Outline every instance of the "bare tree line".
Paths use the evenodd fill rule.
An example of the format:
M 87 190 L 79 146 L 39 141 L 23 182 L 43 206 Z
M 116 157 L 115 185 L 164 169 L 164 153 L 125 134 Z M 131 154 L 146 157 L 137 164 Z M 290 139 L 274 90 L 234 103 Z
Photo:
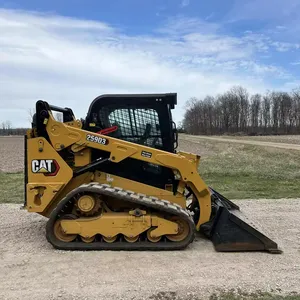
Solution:
M 20 135 L 25 135 L 28 129 L 28 128 L 21 127 L 23 128 L 14 128 L 11 121 L 7 120 L 7 121 L 0 122 L 0 136 Z M 30 109 L 28 111 L 28 120 L 30 124 L 33 120 L 34 114 L 34 110 Z M 62 122 L 63 120 L 62 114 L 60 113 L 55 113 L 54 116 L 54 118 L 58 121 Z
M 250 95 L 246 89 L 240 86 L 235 86 L 228 91 L 215 97 L 207 96 L 203 99 L 193 97 L 187 103 L 183 121 L 179 127 L 189 134 L 203 134 L 207 135 L 220 134 L 246 134 L 250 135 L 285 134 L 300 134 L 300 86 L 296 89 L 290 92 L 268 92 L 264 95 L 258 94 Z M 11 121 L 7 121 L 0 123 L 0 135 L 22 135 L 26 134 L 27 128 L 13 128 Z M 32 122 L 34 113 L 31 109 L 28 113 L 30 122 Z M 58 113 L 53 116 L 59 121 L 62 121 L 62 116 Z
M 197 98 L 192 98 L 188 101 L 182 124 L 185 132 L 192 134 L 203 134 L 207 135 L 222 134 L 238 134 L 258 135 L 279 134 L 300 134 L 300 86 L 296 89 L 288 93 L 279 91 L 267 92 L 265 95 L 259 94 L 250 95 L 246 89 L 240 86 L 235 86 L 228 91 L 215 97 L 207 96 L 203 99 Z
M 13 128 L 12 125 L 11 121 L 4 121 L 6 122 L 1 122 L 0 132 L 0 136 L 18 135 L 25 135 L 27 130 L 26 128 Z

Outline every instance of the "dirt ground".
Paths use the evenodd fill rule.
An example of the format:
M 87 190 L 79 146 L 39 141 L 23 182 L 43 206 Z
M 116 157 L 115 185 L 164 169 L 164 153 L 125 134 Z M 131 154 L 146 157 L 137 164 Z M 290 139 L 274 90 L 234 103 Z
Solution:
M 293 143 L 275 142 L 271 141 L 267 139 L 263 141 L 261 140 L 248 139 L 236 138 L 209 136 L 199 136 L 185 135 L 181 135 L 181 139 L 185 141 L 198 142 L 200 143 L 202 139 L 207 140 L 216 141 L 220 142 L 245 144 L 252 145 L 271 147 L 293 150 L 299 150 L 300 152 L 300 144 L 295 143 L 299 141 L 293 141 Z
M 0 172 L 16 172 L 21 171 L 23 170 L 24 158 L 24 144 L 23 137 L 19 136 L 12 136 L 8 137 L 0 136 Z
M 264 135 L 258 136 L 251 136 L 237 135 L 233 136 L 227 135 L 223 135 L 221 136 L 215 136 L 218 137 L 226 138 L 233 139 L 231 138 L 237 139 L 258 141 L 269 142 L 281 143 L 296 144 L 300 145 L 300 135 L 274 135 L 262 136 Z
M 0 299 L 107 299 L 150 299 L 154 300 L 163 299 L 177 299 L 184 300 L 207 299 L 208 295 L 221 289 L 240 289 L 250 292 L 260 290 L 283 294 L 295 292 L 300 293 L 300 220 L 299 216 L 300 206 L 300 199 L 269 200 L 249 200 L 237 201 L 244 213 L 251 217 L 252 221 L 259 223 L 266 233 L 276 241 L 284 252 L 280 255 L 274 255 L 266 253 L 221 253 L 215 252 L 210 241 L 203 239 L 200 235 L 185 251 L 163 252 L 71 252 L 54 250 L 45 238 L 45 229 L 46 219 L 19 209 L 19 205 L 13 204 L 0 204 L 0 240 L 1 278 Z

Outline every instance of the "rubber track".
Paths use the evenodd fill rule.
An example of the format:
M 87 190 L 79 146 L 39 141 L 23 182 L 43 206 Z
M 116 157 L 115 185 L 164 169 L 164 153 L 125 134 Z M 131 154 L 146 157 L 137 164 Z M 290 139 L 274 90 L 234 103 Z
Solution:
M 93 183 L 84 184 L 73 190 L 64 198 L 62 200 L 52 212 L 46 226 L 46 235 L 47 239 L 55 248 L 63 250 L 177 250 L 186 248 L 194 239 L 195 229 L 195 225 L 192 218 L 187 210 L 176 204 L 170 202 L 166 200 L 162 200 L 155 197 L 148 196 L 119 188 L 110 186 L 105 184 Z M 187 222 L 190 228 L 189 235 L 183 240 L 179 242 L 174 242 L 166 240 L 155 243 L 148 241 L 138 241 L 134 243 L 129 243 L 125 241 L 116 241 L 112 243 L 107 243 L 103 241 L 95 241 L 91 243 L 85 243 L 82 241 L 64 242 L 61 241 L 56 238 L 53 231 L 56 220 L 65 214 L 74 200 L 74 195 L 85 192 L 94 193 L 113 197 L 125 201 L 151 208 L 157 210 L 158 212 L 165 213 L 175 216 L 179 216 Z

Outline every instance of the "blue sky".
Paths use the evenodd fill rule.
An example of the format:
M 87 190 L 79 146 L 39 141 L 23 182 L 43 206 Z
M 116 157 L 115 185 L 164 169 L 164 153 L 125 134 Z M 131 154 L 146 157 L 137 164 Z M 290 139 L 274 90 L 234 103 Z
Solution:
M 28 0 L 7 1 L 0 0 L 0 122 L 10 118 L 16 127 L 28 124 L 27 110 L 34 107 L 36 99 L 44 99 L 54 104 L 73 107 L 78 117 L 84 117 L 91 100 L 101 93 L 135 93 L 178 92 L 179 104 L 175 112 L 175 121 L 181 120 L 185 101 L 194 96 L 203 97 L 208 94 L 216 95 L 235 85 L 243 85 L 252 93 L 275 89 L 290 90 L 300 85 L 300 0 L 213 0 L 209 1 L 191 0 L 111 0 L 107 1 L 85 0 L 44 1 Z

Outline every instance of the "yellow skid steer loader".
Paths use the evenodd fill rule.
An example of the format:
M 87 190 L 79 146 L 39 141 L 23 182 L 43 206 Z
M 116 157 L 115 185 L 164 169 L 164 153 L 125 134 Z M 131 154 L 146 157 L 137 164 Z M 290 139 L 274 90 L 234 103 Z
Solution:
M 216 251 L 268 251 L 272 253 L 280 253 L 277 244 L 247 222 L 240 212 L 238 206 L 205 184 L 198 173 L 198 167 L 200 159 L 198 155 L 177 151 L 178 137 L 175 124 L 172 120 L 171 111 L 177 103 L 177 93 L 163 94 L 103 95 L 96 98 L 91 104 L 85 119 L 76 120 L 71 109 L 53 106 L 44 101 L 37 101 L 32 126 L 25 137 L 25 206 L 28 211 L 38 213 L 49 218 L 46 227 L 46 238 L 55 248 L 67 250 L 173 250 L 186 248 L 193 240 L 196 232 L 200 231 L 213 241 Z M 56 121 L 54 112 L 62 113 L 62 121 Z

